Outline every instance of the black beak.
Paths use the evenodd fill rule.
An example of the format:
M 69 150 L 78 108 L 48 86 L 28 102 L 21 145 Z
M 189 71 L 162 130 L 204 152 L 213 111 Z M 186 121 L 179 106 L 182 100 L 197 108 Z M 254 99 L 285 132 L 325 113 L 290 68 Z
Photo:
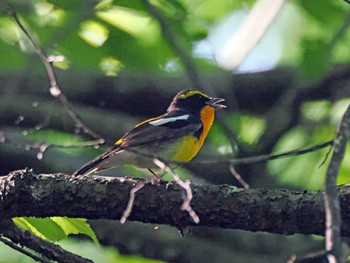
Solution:
M 206 103 L 216 109 L 221 109 L 226 108 L 226 105 L 220 103 L 222 103 L 226 100 L 222 98 L 212 98 Z

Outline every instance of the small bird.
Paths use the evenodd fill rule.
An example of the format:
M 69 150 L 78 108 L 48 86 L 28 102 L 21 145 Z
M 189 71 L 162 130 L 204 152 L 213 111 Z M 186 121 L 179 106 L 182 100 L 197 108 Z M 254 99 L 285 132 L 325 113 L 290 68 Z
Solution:
M 133 165 L 139 168 L 148 169 L 152 174 L 156 176 L 153 170 L 159 168 L 153 161 L 154 158 L 160 158 L 167 162 L 189 162 L 199 151 L 213 123 L 215 109 L 227 108 L 222 104 L 225 100 L 221 98 L 213 98 L 197 90 L 183 90 L 176 95 L 164 115 L 143 121 L 137 125 L 116 142 L 114 146 L 104 153 L 88 163 L 74 173 L 74 175 L 87 175 L 122 165 Z

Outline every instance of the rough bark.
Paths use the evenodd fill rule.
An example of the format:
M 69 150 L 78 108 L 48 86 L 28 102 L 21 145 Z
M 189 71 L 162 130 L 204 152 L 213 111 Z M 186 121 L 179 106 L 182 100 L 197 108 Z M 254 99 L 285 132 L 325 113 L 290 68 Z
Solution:
M 100 177 L 74 177 L 64 174 L 36 174 L 30 171 L 21 170 L 2 177 L 0 181 L 0 217 L 4 219 L 19 216 L 33 216 L 40 217 L 57 216 L 80 217 L 91 219 L 120 219 L 127 203 L 130 190 L 140 179 Z M 256 189 L 240 190 L 228 185 L 192 185 L 194 197 L 191 204 L 200 217 L 200 225 L 205 226 L 239 229 L 251 231 L 263 231 L 288 235 L 298 233 L 323 235 L 325 225 L 323 199 L 322 191 L 310 192 L 301 192 L 279 189 L 270 190 Z M 147 185 L 137 193 L 132 213 L 129 219 L 149 223 L 165 224 L 181 227 L 195 225 L 187 213 L 179 209 L 182 202 L 182 190 L 177 184 L 162 182 Z M 339 190 L 343 224 L 342 235 L 350 237 L 350 187 L 343 186 Z

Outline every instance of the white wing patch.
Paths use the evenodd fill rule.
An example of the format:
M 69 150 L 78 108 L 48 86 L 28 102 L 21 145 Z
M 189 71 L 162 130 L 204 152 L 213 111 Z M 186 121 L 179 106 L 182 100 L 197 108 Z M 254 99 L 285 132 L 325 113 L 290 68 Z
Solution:
M 187 113 L 186 115 L 176 116 L 178 117 L 164 118 L 160 119 L 149 122 L 150 125 L 156 126 L 160 126 L 167 123 L 174 122 L 178 120 L 186 120 L 190 117 L 189 116 Z

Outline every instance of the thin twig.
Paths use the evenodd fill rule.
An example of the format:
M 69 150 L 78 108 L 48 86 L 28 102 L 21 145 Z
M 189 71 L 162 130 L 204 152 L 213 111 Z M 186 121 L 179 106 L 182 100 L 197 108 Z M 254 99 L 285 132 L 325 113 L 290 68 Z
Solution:
M 50 263 L 50 260 L 46 259 L 42 257 L 40 257 L 30 252 L 16 244 L 9 240 L 0 236 L 0 241 L 2 242 L 13 249 L 35 260 L 36 261 L 44 263 Z
M 23 148 L 28 149 L 57 148 L 77 148 L 92 147 L 96 147 L 101 145 L 105 142 L 104 141 L 103 139 L 99 139 L 88 141 L 79 142 L 72 144 L 63 144 L 43 143 L 35 143 L 31 144 L 27 143 L 23 143 L 14 142 L 5 136 L 3 132 L 0 131 L 0 143 L 6 143 L 15 145 L 15 146 Z
M 332 140 L 319 144 L 318 144 L 308 148 L 289 151 L 274 155 L 270 154 L 261 155 L 249 157 L 233 159 L 215 159 L 196 161 L 192 163 L 205 164 L 226 164 L 230 165 L 245 164 L 255 163 L 260 162 L 267 161 L 294 156 L 302 155 L 322 149 L 326 147 L 332 146 L 333 140 Z M 122 149 L 141 156 L 146 158 L 153 159 L 151 160 L 162 158 L 156 154 L 152 154 L 140 151 L 134 149 L 129 147 L 130 148 L 120 148 Z M 189 162 L 182 162 L 167 160 L 163 160 L 168 163 L 174 165 L 184 165 Z
M 318 168 L 321 168 L 325 163 L 329 156 L 332 151 L 333 147 L 333 143 L 331 146 L 332 147 L 330 147 L 325 155 L 325 156 Z
M 305 154 L 313 152 L 322 149 L 326 147 L 332 146 L 334 140 L 330 140 L 304 149 L 298 149 L 285 152 L 277 154 L 271 154 L 259 155 L 250 157 L 231 159 L 215 159 L 196 161 L 191 163 L 206 164 L 230 164 L 234 165 L 241 164 L 247 164 L 260 162 L 273 160 L 292 156 L 296 156 Z M 129 147 L 130 148 L 122 148 L 123 150 L 128 151 L 147 158 L 154 159 L 158 159 L 162 157 L 155 154 L 152 154 L 136 150 Z M 169 160 L 163 160 L 169 164 L 178 165 L 184 165 L 189 162 L 181 162 Z
M 278 154 L 268 154 L 249 157 L 223 160 L 222 158 L 218 160 L 213 159 L 209 160 L 199 160 L 194 163 L 207 164 L 231 164 L 233 165 L 254 163 L 272 160 L 283 158 L 291 156 L 296 156 L 305 154 L 316 151 L 322 149 L 326 147 L 332 146 L 334 140 L 330 140 L 313 146 L 305 149 L 301 149 L 293 150 L 285 152 Z M 21 147 L 28 149 L 28 148 L 40 149 L 43 145 L 47 147 L 66 148 L 74 148 L 83 147 L 98 146 L 104 143 L 104 140 L 102 139 L 90 141 L 69 145 L 49 144 L 20 144 L 16 142 L 13 142 L 6 137 L 4 133 L 0 131 L 0 143 L 10 143 L 15 145 Z M 130 148 L 124 149 L 125 150 L 152 159 L 157 157 L 157 156 L 138 151 Z M 181 162 L 177 162 L 166 160 L 168 162 L 172 164 L 182 165 L 187 163 Z M 330 154 L 327 152 L 327 156 Z
M 322 250 L 318 251 L 305 254 L 307 255 L 300 256 L 292 255 L 288 261 L 285 263 L 302 263 L 321 262 L 326 262 L 327 259 L 326 252 L 325 250 Z
M 341 164 L 345 153 L 346 147 L 350 137 L 350 105 L 349 105 L 339 124 L 336 137 L 333 143 L 333 153 L 327 172 L 325 182 L 325 191 L 324 195 L 326 219 L 325 243 L 325 249 L 326 247 L 328 261 L 332 263 L 340 263 L 345 262 L 344 256 L 342 251 L 341 230 L 341 215 L 338 192 L 336 185 L 337 178 Z
M 48 57 L 38 43 L 34 40 L 20 20 L 16 12 L 12 9 L 9 13 L 13 18 L 22 31 L 27 37 L 32 44 L 35 51 L 38 55 L 42 61 L 46 69 L 50 82 L 50 93 L 53 97 L 58 98 L 63 105 L 67 112 L 74 122 L 74 124 L 77 128 L 81 130 L 86 134 L 90 135 L 93 139 L 102 139 L 102 137 L 88 127 L 82 120 L 78 115 L 75 109 L 68 100 L 62 91 L 58 83 L 54 69 L 52 65 L 54 61 L 53 57 Z
M 173 169 L 172 169 L 162 161 L 154 157 L 153 161 L 158 167 L 172 175 L 176 183 L 180 186 L 186 191 L 186 195 L 184 199 L 183 203 L 179 209 L 184 210 L 188 212 L 192 219 L 196 224 L 199 224 L 200 220 L 198 216 L 195 211 L 194 211 L 190 205 L 193 195 L 192 196 L 192 191 L 190 185 L 190 181 L 188 180 L 184 181 L 177 175 Z
M 326 147 L 332 146 L 333 140 L 331 140 L 320 144 L 318 144 L 309 148 L 296 150 L 289 151 L 278 154 L 273 155 L 271 154 L 261 155 L 249 157 L 233 159 L 221 160 L 223 159 L 216 160 L 212 160 L 214 159 L 208 160 L 198 161 L 195 163 L 210 164 L 231 164 L 235 165 L 240 164 L 245 164 L 254 163 L 273 160 L 292 156 L 296 156 L 301 155 L 312 152 L 322 149 Z
M 76 142 L 78 143 L 72 144 L 62 144 L 40 143 L 32 143 L 34 144 L 26 143 L 21 143 L 14 141 L 13 141 L 6 137 L 4 133 L 0 131 L 0 143 L 4 143 L 14 145 L 18 147 L 22 148 L 26 150 L 30 150 L 33 149 L 38 150 L 37 156 L 39 160 L 43 158 L 43 154 L 50 148 L 75 148 L 92 147 L 96 147 L 101 145 L 104 144 L 105 140 L 103 139 L 98 139 L 90 141 Z

